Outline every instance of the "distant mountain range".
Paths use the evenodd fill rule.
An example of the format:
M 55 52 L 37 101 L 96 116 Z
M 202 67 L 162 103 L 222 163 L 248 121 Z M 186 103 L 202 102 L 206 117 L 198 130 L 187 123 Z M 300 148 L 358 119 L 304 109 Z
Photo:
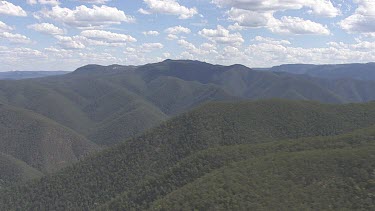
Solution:
M 375 80 L 359 80 L 358 74 L 352 77 L 313 77 L 306 72 L 288 69 L 291 73 L 279 70 L 254 70 L 242 65 L 225 66 L 186 60 L 167 60 L 158 63 L 136 66 L 112 65 L 108 66 L 88 65 L 66 74 L 21 80 L 0 80 L 0 173 L 0 210 L 192 210 L 245 210 L 260 209 L 267 210 L 296 208 L 301 210 L 348 209 L 368 209 L 373 207 L 374 173 L 375 104 Z M 362 64 L 367 67 L 373 64 Z
M 348 64 L 326 65 L 322 65 L 300 64 L 290 64 L 272 67 L 273 68 L 258 68 L 258 70 L 270 71 L 275 72 L 284 72 L 296 74 L 303 74 L 308 75 L 314 77 L 326 78 L 331 79 L 346 79 L 369 80 L 375 80 L 375 63 L 368 63 L 366 64 Z
M 96 144 L 108 146 L 118 143 L 128 138 L 133 137 L 150 128 L 157 125 L 168 118 L 189 110 L 205 102 L 212 101 L 254 100 L 259 99 L 279 98 L 303 100 L 311 100 L 329 103 L 367 102 L 375 99 L 375 81 L 363 81 L 352 79 L 325 79 L 287 73 L 256 71 L 242 65 L 222 66 L 197 61 L 173 60 L 167 60 L 162 62 L 140 66 L 127 66 L 113 65 L 109 66 L 89 65 L 82 67 L 71 73 L 43 78 L 12 81 L 0 81 L 0 102 L 7 105 L 29 110 L 45 117 L 73 130 Z
M 61 75 L 69 73 L 68 71 L 12 71 L 8 72 L 0 72 L 0 80 L 17 80 L 33 78 L 38 78 L 50 76 Z

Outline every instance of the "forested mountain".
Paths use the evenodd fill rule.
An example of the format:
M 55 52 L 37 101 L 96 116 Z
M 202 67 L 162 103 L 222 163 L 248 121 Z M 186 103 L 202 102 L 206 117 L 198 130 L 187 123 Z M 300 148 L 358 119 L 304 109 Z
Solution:
M 375 99 L 375 82 L 350 79 L 323 79 L 304 75 L 275 72 L 256 71 L 242 65 L 222 66 L 197 61 L 177 60 L 167 60 L 162 62 L 140 66 L 129 66 L 113 65 L 109 66 L 89 65 L 79 68 L 74 72 L 63 75 L 21 80 L 0 80 L 0 100 L 2 115 L 0 152 L 12 159 L 14 164 L 0 180 L 7 184 L 23 181 L 27 178 L 35 178 L 36 172 L 49 173 L 60 169 L 97 150 L 118 144 L 135 137 L 165 121 L 170 118 L 190 110 L 206 102 L 213 101 L 236 101 L 248 99 L 254 100 L 258 99 L 279 98 L 305 100 L 312 100 L 329 103 L 368 102 Z M 283 135 L 264 132 L 269 126 L 268 122 L 254 129 L 255 133 L 250 135 L 263 139 Z M 9 172 L 20 172 L 14 180 L 9 180 Z M 331 124 L 319 123 L 330 129 Z M 29 176 L 21 172 L 32 172 Z
M 73 131 L 45 117 L 30 111 L 6 105 L 0 105 L 0 153 L 2 153 L 2 161 L 6 158 L 10 161 L 7 165 L 12 165 L 19 170 L 26 169 L 23 167 L 26 163 L 30 169 L 33 168 L 41 172 L 46 173 L 53 172 L 62 168 L 73 162 L 77 161 L 84 156 L 99 149 L 95 144 Z
M 127 66 L 113 65 L 109 66 L 89 65 L 79 68 L 73 73 L 52 77 L 14 81 L 0 81 L 0 102 L 33 111 L 57 122 L 84 136 L 92 141 L 101 145 L 113 145 L 153 127 L 170 117 L 191 109 L 205 102 L 214 100 L 227 101 L 242 99 L 256 99 L 279 98 L 307 100 L 313 100 L 331 103 L 366 102 L 375 99 L 375 82 L 346 79 L 334 80 L 314 78 L 307 76 L 279 73 L 256 71 L 241 65 L 223 66 L 196 61 L 174 60 L 167 60 L 162 62 L 140 66 Z
M 48 118 L 31 111 L 2 104 L 0 104 L 0 170 L 0 188 L 2 188 L 17 183 L 23 182 L 40 177 L 45 174 L 55 172 L 73 163 L 94 152 L 98 151 L 100 147 L 90 141 L 83 136 L 64 126 Z
M 0 72 L 0 80 L 18 80 L 32 78 L 38 78 L 50 76 L 61 75 L 69 73 L 68 71 L 12 71 L 8 72 Z
M 44 174 L 22 161 L 11 156 L 6 154 L 0 153 L 0 189 L 15 184 L 24 182 L 41 177 Z
M 308 75 L 313 77 L 317 77 L 331 79 L 351 79 L 364 80 L 368 80 L 375 81 L 375 63 L 369 63 L 365 64 L 348 64 L 326 65 L 322 65 L 300 64 L 292 64 L 277 66 L 270 68 L 261 69 L 276 72 L 284 72 L 296 74 L 303 74 Z
M 186 210 L 199 209 L 203 210 L 274 209 L 326 209 L 351 210 L 355 209 L 370 210 L 374 207 L 374 192 L 375 142 L 375 102 L 363 104 L 330 105 L 304 101 L 264 100 L 255 102 L 219 103 L 210 103 L 167 121 L 142 135 L 92 156 L 57 173 L 27 184 L 7 188 L 0 192 L 0 210 L 144 210 Z

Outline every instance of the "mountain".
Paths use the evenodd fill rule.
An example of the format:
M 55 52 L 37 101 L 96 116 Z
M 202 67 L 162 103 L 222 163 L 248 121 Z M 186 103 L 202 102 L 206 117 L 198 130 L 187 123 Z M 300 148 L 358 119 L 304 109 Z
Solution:
M 12 166 L 12 163 L 18 164 L 8 168 L 12 171 L 21 171 L 34 171 L 27 168 L 36 170 L 45 173 L 49 173 L 54 172 L 64 167 L 73 162 L 77 161 L 86 155 L 99 149 L 100 148 L 88 140 L 84 137 L 69 129 L 43 116 L 27 110 L 2 104 L 0 107 L 0 153 L 2 153 L 2 160 L 6 159 L 10 161 L 9 165 Z M 24 167 L 27 163 L 28 167 Z M 38 174 L 34 172 L 32 175 Z M 22 178 L 22 175 L 17 175 Z M 2 172 L 8 174 L 9 172 Z
M 0 80 L 18 80 L 32 78 L 37 78 L 46 77 L 50 76 L 61 75 L 69 73 L 68 71 L 11 71 L 9 72 L 0 72 Z
M 103 210 L 181 210 L 202 209 L 206 210 L 267 209 L 360 209 L 367 210 L 373 208 L 373 195 L 375 138 L 375 103 L 336 105 L 305 101 L 264 100 L 255 102 L 209 103 L 169 120 L 137 137 L 105 150 L 82 161 L 37 181 L 13 187 L 0 191 L 0 210 L 90 210 L 94 209 Z
M 90 65 L 78 69 L 73 73 L 60 76 L 29 80 L 7 81 L 0 83 L 0 101 L 18 107 L 30 110 L 45 116 L 71 129 L 97 143 L 103 145 L 112 145 L 138 134 L 160 123 L 169 117 L 188 110 L 204 102 L 212 100 L 231 100 L 236 98 L 217 86 L 178 79 L 170 77 L 159 77 L 147 82 L 139 72 L 135 72 L 133 67 L 112 66 L 106 67 L 95 65 Z
M 299 64 L 292 64 L 276 66 L 268 69 L 262 69 L 275 72 L 284 72 L 296 74 L 305 74 L 314 77 L 324 78 L 331 79 L 347 79 L 366 80 L 375 81 L 375 63 L 368 63 L 366 64 L 348 64 L 326 65 L 321 65 Z
M 197 61 L 181 60 L 166 60 L 162 62 L 138 66 L 130 66 L 112 65 L 108 66 L 92 65 L 84 66 L 69 74 L 44 78 L 31 79 L 14 81 L 1 81 L 0 86 L 0 102 L 35 112 L 71 129 L 100 145 L 110 146 L 137 135 L 159 124 L 169 118 L 187 111 L 209 101 L 230 101 L 244 99 L 261 99 L 280 98 L 300 100 L 312 100 L 329 103 L 368 102 L 375 99 L 375 81 L 362 81 L 351 79 L 339 79 L 335 80 L 316 78 L 304 75 L 258 71 L 246 67 L 242 65 L 221 66 Z
M 37 170 L 24 162 L 9 155 L 4 154 L 0 152 L 0 189 L 11 185 L 28 181 L 39 178 L 43 176 L 43 173 Z

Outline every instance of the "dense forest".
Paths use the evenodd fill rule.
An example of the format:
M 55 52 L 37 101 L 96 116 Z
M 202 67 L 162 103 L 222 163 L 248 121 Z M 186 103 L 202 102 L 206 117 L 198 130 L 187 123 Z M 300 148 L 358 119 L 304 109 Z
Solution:
M 190 110 L 208 101 L 226 101 L 280 98 L 300 100 L 312 100 L 329 103 L 367 102 L 375 99 L 375 81 L 360 81 L 353 79 L 325 79 L 306 76 L 275 72 L 256 71 L 241 65 L 222 66 L 196 61 L 167 60 L 159 63 L 137 66 L 127 66 L 113 65 L 109 66 L 89 65 L 82 67 L 71 73 L 64 75 L 33 79 L 10 81 L 0 81 L 0 103 L 28 110 L 44 116 L 60 124 L 73 130 L 93 142 L 104 147 L 111 146 L 138 135 L 169 118 Z
M 309 209 L 370 210 L 374 208 L 375 127 L 375 103 L 336 105 L 305 101 L 271 100 L 253 102 L 209 103 L 191 111 L 180 115 L 136 137 L 91 156 L 58 172 L 27 183 L 11 186 L 0 191 L 0 210 L 144 210 L 231 210 L 256 209 L 260 210 L 279 209 L 283 210 L 298 209 Z

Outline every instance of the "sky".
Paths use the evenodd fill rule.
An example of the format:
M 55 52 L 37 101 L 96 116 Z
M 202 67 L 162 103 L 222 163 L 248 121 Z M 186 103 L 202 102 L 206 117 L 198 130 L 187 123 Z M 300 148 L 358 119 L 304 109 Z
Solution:
M 162 61 L 166 59 L 185 59 L 205 61 L 210 63 L 227 65 L 239 63 L 251 67 L 268 67 L 288 63 L 330 64 L 375 62 L 375 0 L 197 0 L 9 0 L 0 2 L 0 71 L 13 71 L 17 70 L 28 71 L 52 71 L 61 70 L 70 71 L 87 64 L 95 64 L 108 65 L 112 64 L 137 65 Z

